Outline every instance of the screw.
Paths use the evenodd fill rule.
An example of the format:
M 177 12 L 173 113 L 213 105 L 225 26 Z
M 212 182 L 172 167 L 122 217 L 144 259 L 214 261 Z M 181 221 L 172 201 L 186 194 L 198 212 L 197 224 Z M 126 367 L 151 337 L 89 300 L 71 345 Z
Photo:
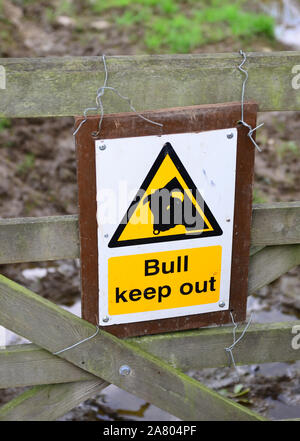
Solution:
M 225 302 L 224 301 L 220 301 L 219 303 L 219 307 L 223 308 L 224 306 L 225 308 Z
M 227 133 L 227 138 L 230 139 L 231 139 L 235 136 L 234 135 L 233 133 L 229 133 L 228 135 Z
M 105 234 L 104 237 L 107 238 L 110 236 L 107 234 Z
M 105 144 L 101 144 L 99 147 L 100 150 L 102 151 L 106 149 L 106 145 Z
M 122 365 L 119 370 L 120 375 L 124 376 L 128 376 L 131 372 L 131 368 L 127 365 Z
M 107 316 L 106 316 L 101 320 L 106 323 L 109 321 L 109 317 Z
M 230 218 L 226 218 L 226 222 L 230 222 L 232 220 Z

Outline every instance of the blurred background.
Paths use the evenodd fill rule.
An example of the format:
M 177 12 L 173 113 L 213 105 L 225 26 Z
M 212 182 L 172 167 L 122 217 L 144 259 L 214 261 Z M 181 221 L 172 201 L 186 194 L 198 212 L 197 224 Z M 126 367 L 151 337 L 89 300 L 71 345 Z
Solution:
M 0 0 L 0 57 L 25 57 L 111 55 L 224 52 L 229 51 L 263 51 L 300 50 L 300 0 L 243 1 L 219 0 L 104 0 L 70 1 Z M 72 135 L 73 118 L 47 118 L 43 119 L 0 119 L 0 217 L 19 217 L 72 214 L 77 213 L 77 191 L 74 140 Z M 268 365 L 239 367 L 240 381 L 237 382 L 233 368 L 211 369 L 188 373 L 221 393 L 272 418 L 287 418 L 300 417 L 300 364 L 275 363 Z M 253 203 L 300 200 L 300 112 L 274 112 L 259 114 L 259 121 L 266 124 L 257 132 L 257 139 L 263 153 L 256 152 L 255 177 Z M 60 261 L 41 264 L 25 264 L 1 266 L 1 273 L 74 312 L 80 314 L 79 261 Z M 97 397 L 86 402 L 62 418 L 66 420 L 174 420 L 175 418 L 111 385 Z M 299 269 L 295 269 L 249 298 L 248 311 L 253 311 L 255 322 L 294 320 L 300 316 Z M 0 404 L 4 403 L 21 390 L 0 391 Z M 12 344 L 22 342 L 21 338 L 8 333 L 8 341 Z

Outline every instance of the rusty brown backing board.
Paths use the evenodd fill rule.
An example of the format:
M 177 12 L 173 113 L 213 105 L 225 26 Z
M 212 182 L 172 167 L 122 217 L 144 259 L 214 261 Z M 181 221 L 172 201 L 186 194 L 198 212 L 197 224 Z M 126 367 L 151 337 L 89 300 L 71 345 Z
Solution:
M 246 311 L 252 204 L 252 185 L 253 181 L 255 148 L 248 136 L 248 129 L 238 123 L 241 115 L 241 103 L 224 103 L 222 104 L 206 105 L 167 109 L 143 112 L 143 115 L 152 120 L 162 123 L 163 127 L 151 124 L 142 119 L 136 113 L 125 113 L 104 115 L 101 131 L 101 139 L 158 135 L 192 132 L 198 132 L 236 127 L 238 131 L 236 175 L 235 205 L 233 239 L 230 296 L 229 310 L 170 318 L 101 327 L 119 337 L 125 337 L 198 328 L 209 325 L 221 325 L 231 322 L 230 311 L 233 311 L 234 318 L 238 322 L 244 321 L 246 317 Z M 99 116 L 89 116 L 76 135 L 77 168 L 79 213 L 82 303 L 82 317 L 94 324 L 98 323 L 98 285 L 105 284 L 108 280 L 98 280 L 98 254 L 96 208 L 95 140 L 100 138 L 92 135 L 98 130 Z M 255 128 L 258 107 L 256 103 L 246 102 L 244 108 L 244 120 Z M 75 127 L 85 118 L 76 116 Z

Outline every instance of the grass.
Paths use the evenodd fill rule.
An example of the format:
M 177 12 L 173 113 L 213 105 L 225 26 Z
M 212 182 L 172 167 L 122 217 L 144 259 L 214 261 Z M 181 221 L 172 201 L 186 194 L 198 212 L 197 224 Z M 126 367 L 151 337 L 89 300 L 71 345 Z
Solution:
M 299 157 L 300 155 L 300 148 L 298 144 L 294 141 L 284 141 L 286 142 L 281 142 L 276 148 L 276 152 L 279 158 L 279 159 L 283 159 L 286 156 L 290 154 L 291 154 L 296 157 Z
M 0 133 L 6 129 L 11 127 L 11 121 L 7 118 L 0 118 Z
M 255 188 L 253 190 L 253 204 L 257 204 L 266 203 L 267 201 L 266 197 L 265 196 L 261 191 Z
M 65 0 L 58 2 L 54 3 L 49 1 L 49 5 L 45 7 L 45 14 L 48 22 L 51 23 L 55 22 L 56 18 L 60 16 L 72 16 L 76 15 L 76 7 L 75 3 L 70 0 Z
M 89 0 L 92 11 L 98 14 L 108 14 L 115 17 L 115 22 L 120 28 L 129 29 L 133 32 L 138 29 L 143 31 L 145 47 L 151 52 L 187 53 L 204 44 L 220 42 L 228 38 L 239 40 L 250 40 L 254 37 L 263 36 L 270 39 L 274 38 L 274 19 L 262 13 L 255 13 L 245 9 L 245 0 L 205 0 L 201 1 L 193 0 L 177 1 L 171 0 Z
M 27 153 L 25 156 L 23 161 L 18 165 L 17 170 L 18 175 L 23 176 L 25 176 L 34 168 L 35 164 L 35 155 L 32 153 Z

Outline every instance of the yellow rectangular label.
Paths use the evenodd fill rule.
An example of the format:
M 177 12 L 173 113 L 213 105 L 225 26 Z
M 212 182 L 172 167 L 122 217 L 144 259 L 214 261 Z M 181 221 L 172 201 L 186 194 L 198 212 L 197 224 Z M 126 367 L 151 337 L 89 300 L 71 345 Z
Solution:
M 181 250 L 113 257 L 108 260 L 108 311 L 110 315 L 126 314 L 160 310 L 214 303 L 218 302 L 220 295 L 220 284 L 222 249 L 221 245 Z

